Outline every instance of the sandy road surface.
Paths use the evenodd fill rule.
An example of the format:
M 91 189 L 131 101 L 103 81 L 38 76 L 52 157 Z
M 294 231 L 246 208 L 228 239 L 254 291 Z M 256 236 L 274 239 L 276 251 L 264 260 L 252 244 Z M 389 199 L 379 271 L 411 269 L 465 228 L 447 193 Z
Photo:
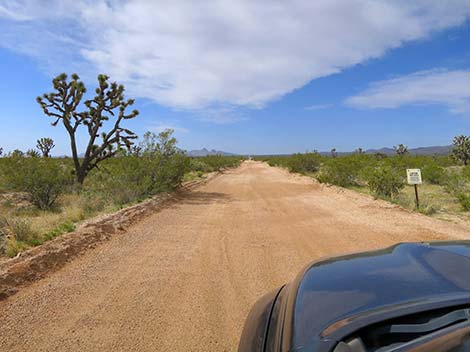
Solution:
M 187 195 L 178 202 L 131 227 L 127 233 L 115 236 L 112 240 L 91 250 L 56 273 L 0 303 L 0 351 L 235 351 L 245 317 L 250 307 L 259 296 L 289 280 L 310 261 L 323 256 L 387 246 L 399 241 L 415 241 L 465 237 L 466 230 L 458 226 L 417 215 L 355 193 L 318 185 L 309 180 L 260 163 L 246 162 L 240 168 L 229 171 Z

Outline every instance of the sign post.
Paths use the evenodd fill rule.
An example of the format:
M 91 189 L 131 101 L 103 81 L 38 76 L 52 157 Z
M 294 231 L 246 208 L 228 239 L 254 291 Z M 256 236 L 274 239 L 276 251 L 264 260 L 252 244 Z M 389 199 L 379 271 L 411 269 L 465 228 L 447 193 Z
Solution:
M 419 209 L 419 200 L 418 189 L 417 185 L 422 184 L 421 170 L 419 169 L 407 169 L 407 180 L 408 184 L 413 185 L 414 185 L 415 195 L 416 209 Z

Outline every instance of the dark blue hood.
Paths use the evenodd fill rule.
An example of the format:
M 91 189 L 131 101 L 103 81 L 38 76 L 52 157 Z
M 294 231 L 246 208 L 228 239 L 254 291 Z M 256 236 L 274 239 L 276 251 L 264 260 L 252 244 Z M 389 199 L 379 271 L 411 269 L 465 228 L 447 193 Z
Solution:
M 311 264 L 297 279 L 298 287 L 295 299 L 292 320 L 294 334 L 291 338 L 295 350 L 301 350 L 307 346 L 313 347 L 321 340 L 335 339 L 352 332 L 347 328 L 365 319 L 370 323 L 374 316 L 379 316 L 384 312 L 400 311 L 412 307 L 425 305 L 438 307 L 440 303 L 452 301 L 458 304 L 470 302 L 470 240 L 457 242 L 440 242 L 429 244 L 401 244 L 382 250 L 339 257 Z

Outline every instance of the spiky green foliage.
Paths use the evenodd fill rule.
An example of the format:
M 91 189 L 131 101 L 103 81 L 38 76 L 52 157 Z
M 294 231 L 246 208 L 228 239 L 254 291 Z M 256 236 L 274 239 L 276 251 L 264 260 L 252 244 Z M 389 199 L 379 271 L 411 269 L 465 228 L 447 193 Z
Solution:
M 468 165 L 468 164 L 470 160 L 470 137 L 468 136 L 461 135 L 454 137 L 453 142 L 454 148 L 453 146 L 452 154 L 455 159 L 463 163 L 464 165 Z
M 76 73 L 71 76 L 71 81 L 64 72 L 52 80 L 54 91 L 37 98 L 38 102 L 46 115 L 55 118 L 51 125 L 55 126 L 61 121 L 69 135 L 77 182 L 82 184 L 90 171 L 97 167 L 100 162 L 116 155 L 123 147 L 130 149 L 137 136 L 128 129 L 121 127 L 121 123 L 125 120 L 131 119 L 137 116 L 139 112 L 135 110 L 127 114 L 125 109 L 134 104 L 134 99 L 124 99 L 124 86 L 115 82 L 109 83 L 109 77 L 105 75 L 98 75 L 98 86 L 95 91 L 95 97 L 81 103 L 87 88 Z M 79 155 L 76 138 L 77 132 L 80 127 L 84 127 L 88 133 L 89 138 L 83 156 Z M 104 124 L 112 119 L 115 120 L 108 131 L 104 131 Z M 86 109 L 79 111 L 83 104 Z
M 50 152 L 55 146 L 54 142 L 51 138 L 45 137 L 46 138 L 41 138 L 37 140 L 37 143 L 36 148 L 40 150 L 44 158 L 50 157 Z
M 33 149 L 28 149 L 25 155 L 28 157 L 33 158 L 39 158 L 41 155 L 40 154 L 37 150 Z
M 408 154 L 408 147 L 403 144 L 399 144 L 396 146 L 394 146 L 394 149 L 397 155 L 401 156 L 407 154 Z

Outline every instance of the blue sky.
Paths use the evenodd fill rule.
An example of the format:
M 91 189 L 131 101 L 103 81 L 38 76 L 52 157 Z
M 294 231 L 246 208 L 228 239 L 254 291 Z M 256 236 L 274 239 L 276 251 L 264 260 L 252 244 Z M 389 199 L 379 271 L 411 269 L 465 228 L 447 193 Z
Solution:
M 91 91 L 98 73 L 107 73 L 115 80 L 126 85 L 128 96 L 134 98 L 141 114 L 126 125 L 140 135 L 149 130 L 157 132 L 169 127 L 174 128 L 181 147 L 190 150 L 204 147 L 246 154 L 291 153 L 316 149 L 326 151 L 334 147 L 341 151 L 363 148 L 376 148 L 403 143 L 411 147 L 449 144 L 456 134 L 470 134 L 470 1 L 406 1 L 293 1 L 289 2 L 217 1 L 206 2 L 164 1 L 149 2 L 144 0 L 124 1 L 52 0 L 46 1 L 0 0 L 0 122 L 0 144 L 5 150 L 33 148 L 38 137 L 50 136 L 56 141 L 55 155 L 69 154 L 68 138 L 61 126 L 52 127 L 35 101 L 35 96 L 51 91 L 51 77 L 62 72 L 78 72 Z M 80 135 L 83 144 L 86 136 Z

